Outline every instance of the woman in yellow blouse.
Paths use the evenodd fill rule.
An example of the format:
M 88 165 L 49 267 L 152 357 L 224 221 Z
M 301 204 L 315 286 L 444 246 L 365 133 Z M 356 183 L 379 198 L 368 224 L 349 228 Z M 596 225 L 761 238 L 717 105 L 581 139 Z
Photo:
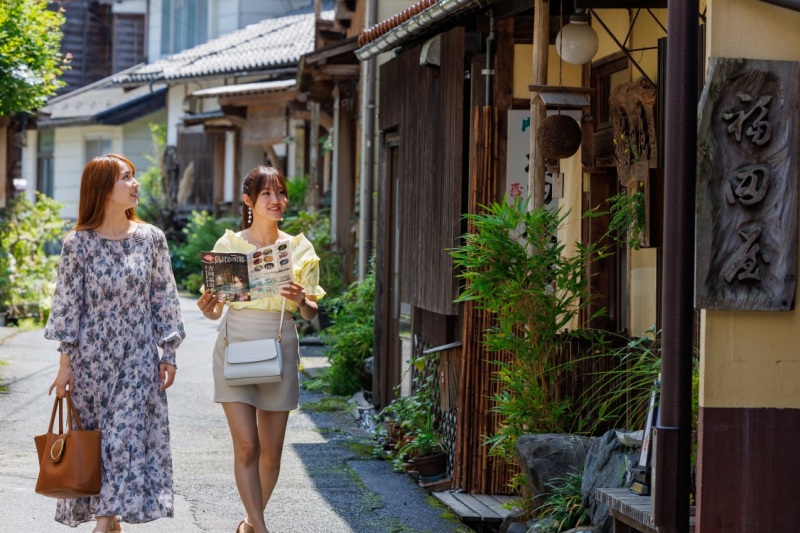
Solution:
M 319 259 L 310 243 L 303 234 L 292 237 L 277 228 L 288 204 L 285 179 L 278 170 L 260 165 L 249 172 L 243 181 L 243 196 L 242 231 L 235 233 L 229 230 L 217 241 L 213 251 L 246 253 L 273 244 L 279 240 L 291 239 L 293 280 L 276 296 L 248 301 L 227 302 L 229 314 L 226 320 L 227 337 L 234 342 L 276 337 L 280 323 L 281 300 L 286 299 L 287 316 L 282 329 L 283 378 L 281 382 L 253 385 L 227 386 L 223 373 L 225 328 L 218 336 L 213 353 L 214 401 L 222 404 L 232 436 L 234 451 L 234 470 L 237 489 L 248 516 L 237 527 L 237 533 L 268 533 L 264 518 L 264 512 L 279 476 L 281 456 L 289 411 L 297 407 L 299 394 L 298 373 L 298 338 L 290 313 L 299 310 L 302 318 L 312 320 L 318 312 L 317 301 L 326 293 L 319 285 Z M 198 306 L 206 318 L 218 320 L 226 302 L 219 302 L 217 294 L 208 290 L 199 298 Z

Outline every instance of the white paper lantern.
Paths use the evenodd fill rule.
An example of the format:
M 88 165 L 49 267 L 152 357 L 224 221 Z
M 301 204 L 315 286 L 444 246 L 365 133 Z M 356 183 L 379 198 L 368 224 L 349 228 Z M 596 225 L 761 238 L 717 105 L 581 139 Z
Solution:
M 566 62 L 572 64 L 584 64 L 592 60 L 598 48 L 598 36 L 588 22 L 588 17 L 584 15 L 574 15 L 570 17 L 570 22 L 561 29 L 557 35 L 555 43 L 556 49 L 562 59 Z

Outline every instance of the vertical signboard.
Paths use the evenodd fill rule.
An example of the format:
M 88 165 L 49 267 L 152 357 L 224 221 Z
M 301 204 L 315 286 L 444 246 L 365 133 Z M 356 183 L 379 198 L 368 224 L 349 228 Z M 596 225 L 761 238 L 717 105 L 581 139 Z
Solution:
M 699 105 L 697 188 L 695 306 L 706 309 L 783 311 L 792 309 L 796 280 L 797 234 L 798 94 L 798 62 L 751 60 L 736 58 L 711 58 L 708 79 Z
M 531 123 L 529 110 L 508 110 L 507 151 L 507 171 L 505 189 L 505 194 L 509 203 L 513 203 L 515 199 L 520 198 L 524 200 L 529 198 L 528 178 L 530 159 L 530 149 Z M 558 204 L 558 191 L 554 194 L 552 173 L 546 172 L 545 177 L 545 207 L 554 209 Z

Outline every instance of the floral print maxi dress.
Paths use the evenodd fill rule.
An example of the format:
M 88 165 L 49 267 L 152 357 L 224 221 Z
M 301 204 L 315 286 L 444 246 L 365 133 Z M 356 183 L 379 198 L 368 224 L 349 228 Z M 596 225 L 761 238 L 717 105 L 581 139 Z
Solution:
M 73 400 L 85 429 L 102 429 L 102 454 L 103 468 L 101 494 L 93 497 L 58 500 L 55 520 L 73 527 L 99 516 L 121 516 L 125 522 L 140 523 L 174 515 L 172 468 L 166 391 L 160 390 L 159 362 L 175 363 L 175 351 L 185 335 L 166 239 L 162 231 L 148 224 L 139 224 L 133 234 L 122 240 L 104 239 L 91 230 L 72 231 L 64 240 L 51 312 L 45 330 L 45 338 L 60 341 L 59 351 L 70 355 L 74 379 Z M 164 351 L 159 360 L 158 346 Z

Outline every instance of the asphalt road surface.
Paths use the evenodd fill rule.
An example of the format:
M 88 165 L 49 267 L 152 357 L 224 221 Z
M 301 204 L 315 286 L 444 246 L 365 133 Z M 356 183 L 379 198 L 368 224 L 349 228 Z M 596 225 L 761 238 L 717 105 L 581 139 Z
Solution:
M 471 532 L 432 501 L 426 492 L 404 475 L 391 472 L 391 463 L 372 459 L 369 453 L 370 440 L 347 409 L 336 411 L 319 410 L 329 397 L 301 390 L 301 408 L 291 413 L 285 446 L 280 480 L 266 513 L 268 527 L 272 533 L 296 532 L 300 533 Z M 183 532 L 233 533 L 244 514 L 233 480 L 231 441 L 221 407 L 213 402 L 210 351 L 216 335 L 215 324 L 202 317 L 192 299 L 181 298 L 187 338 L 177 353 L 178 370 L 175 384 L 168 390 L 174 471 L 175 517 L 138 525 L 124 525 L 127 533 Z M 24 331 L 0 327 L 0 360 L 8 364 L 0 367 L 0 471 L 0 533 L 92 532 L 93 522 L 72 529 L 54 521 L 55 500 L 34 493 L 38 467 L 33 437 L 46 431 L 53 401 L 46 392 L 56 373 L 58 361 L 57 342 L 44 340 L 42 330 Z M 309 372 L 324 366 L 326 361 L 319 347 L 301 347 L 301 362 Z

